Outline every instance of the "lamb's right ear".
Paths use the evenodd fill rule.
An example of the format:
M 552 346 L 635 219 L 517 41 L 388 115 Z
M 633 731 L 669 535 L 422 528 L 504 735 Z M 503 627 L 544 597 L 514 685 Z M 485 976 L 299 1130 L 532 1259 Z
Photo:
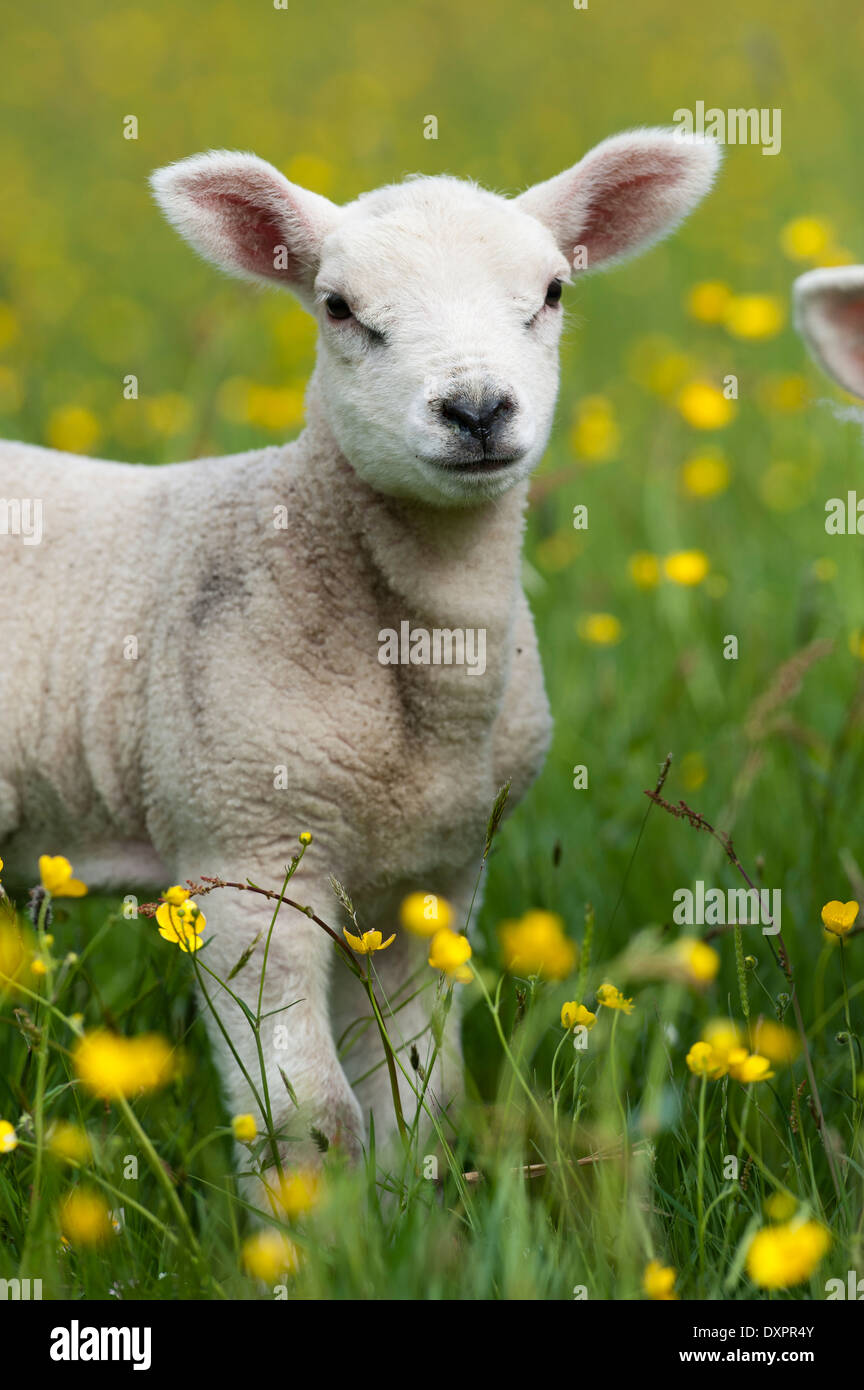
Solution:
M 170 224 L 204 257 L 226 271 L 245 278 L 289 288 L 309 303 L 323 240 L 339 219 L 339 208 L 324 197 L 294 185 L 269 163 L 251 154 L 220 151 L 199 154 L 155 171 L 150 178 L 154 196 Z
M 580 249 L 586 253 L 586 263 L 577 268 L 590 270 L 636 255 L 673 230 L 710 190 L 720 163 L 720 149 L 713 141 L 663 128 L 636 130 L 610 137 L 589 152 L 577 165 L 523 193 L 515 203 L 547 226 L 571 265 Z
M 814 357 L 835 382 L 852 394 L 864 398 L 864 265 L 821 268 L 807 272 L 796 280 L 794 287 L 795 319 L 797 329 Z

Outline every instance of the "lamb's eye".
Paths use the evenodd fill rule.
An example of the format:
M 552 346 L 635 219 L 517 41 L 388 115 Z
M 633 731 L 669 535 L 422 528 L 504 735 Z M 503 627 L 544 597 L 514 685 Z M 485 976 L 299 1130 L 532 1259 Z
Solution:
M 562 295 L 562 282 L 555 278 L 548 286 L 545 299 L 546 305 L 554 305 L 560 302 Z
M 343 320 L 351 317 L 351 309 L 344 299 L 338 295 L 334 294 L 329 294 L 325 300 L 327 311 L 330 317 L 337 320 Z

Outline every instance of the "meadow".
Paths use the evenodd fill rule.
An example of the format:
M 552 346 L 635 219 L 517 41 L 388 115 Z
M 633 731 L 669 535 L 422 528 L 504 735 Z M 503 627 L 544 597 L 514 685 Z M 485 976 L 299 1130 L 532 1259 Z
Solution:
M 62 866 L 37 865 L 0 906 L 0 1278 L 41 1277 L 44 1298 L 371 1299 L 825 1299 L 827 1281 L 864 1273 L 864 972 L 855 915 L 825 905 L 864 901 L 864 822 L 858 785 L 864 766 L 864 595 L 859 537 L 825 534 L 825 503 L 858 487 L 864 440 L 846 399 L 811 365 L 790 321 L 790 285 L 808 267 L 864 261 L 859 7 L 825 0 L 816 23 L 806 0 L 735 0 L 711 14 L 670 4 L 577 10 L 552 0 L 473 11 L 451 0 L 409 8 L 384 0 L 340 13 L 184 0 L 118 7 L 98 1 L 83 14 L 41 2 L 15 17 L 0 65 L 4 205 L 0 228 L 0 436 L 149 465 L 281 441 L 298 433 L 315 345 L 311 322 L 291 300 L 230 283 L 193 259 L 159 218 L 145 185 L 151 169 L 206 148 L 254 149 L 296 181 L 341 201 L 409 172 L 449 172 L 512 192 L 568 166 L 602 137 L 633 125 L 663 125 L 694 103 L 782 110 L 781 152 L 729 146 L 717 189 L 681 231 L 640 261 L 569 287 L 558 424 L 533 492 L 524 565 L 557 732 L 544 772 L 526 800 L 476 849 L 489 874 L 472 930 L 471 982 L 428 968 L 440 1010 L 453 989 L 463 991 L 466 1101 L 458 1126 L 424 1142 L 409 1115 L 403 1155 L 351 1168 L 329 1151 L 318 1174 L 289 1178 L 258 1229 L 233 1169 L 233 1134 L 245 1135 L 250 1168 L 267 1160 L 266 1115 L 249 1127 L 223 1109 L 194 993 L 207 948 L 181 952 L 148 915 L 127 916 L 119 899 L 67 893 Z M 673 894 L 697 883 L 743 889 L 744 880 L 782 892 L 782 935 L 680 926 Z M 148 1041 L 134 1059 L 80 1050 L 97 1030 Z M 281 906 L 273 930 L 290 930 L 290 907 Z M 123 398 L 128 374 L 138 377 L 139 399 Z

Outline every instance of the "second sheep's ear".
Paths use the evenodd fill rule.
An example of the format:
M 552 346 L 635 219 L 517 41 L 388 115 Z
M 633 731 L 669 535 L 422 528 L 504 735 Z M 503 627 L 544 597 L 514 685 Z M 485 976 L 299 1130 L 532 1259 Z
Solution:
M 812 355 L 833 380 L 844 389 L 860 398 L 864 398 L 864 265 L 814 269 L 799 277 L 794 286 L 794 297 L 796 326 Z
M 517 205 L 546 225 L 571 265 L 578 269 L 592 270 L 639 253 L 673 230 L 710 190 L 720 163 L 720 148 L 711 141 L 665 129 L 640 129 L 614 136 L 600 143 L 576 165 L 553 178 L 528 190 L 516 200 Z M 584 265 L 576 253 L 584 247 Z
M 310 306 L 323 240 L 339 219 L 340 209 L 326 198 L 290 183 L 274 166 L 251 154 L 214 151 L 193 156 L 158 170 L 150 177 L 153 193 L 166 218 L 202 256 L 229 273 L 266 284 L 276 284 L 292 290 Z

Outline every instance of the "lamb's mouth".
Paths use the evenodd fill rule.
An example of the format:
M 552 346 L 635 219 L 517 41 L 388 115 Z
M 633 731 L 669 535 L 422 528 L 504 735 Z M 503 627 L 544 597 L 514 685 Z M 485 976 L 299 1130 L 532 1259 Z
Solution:
M 521 455 L 508 455 L 484 456 L 462 459 L 438 459 L 432 460 L 435 466 L 445 472 L 482 476 L 503 471 L 519 461 Z

